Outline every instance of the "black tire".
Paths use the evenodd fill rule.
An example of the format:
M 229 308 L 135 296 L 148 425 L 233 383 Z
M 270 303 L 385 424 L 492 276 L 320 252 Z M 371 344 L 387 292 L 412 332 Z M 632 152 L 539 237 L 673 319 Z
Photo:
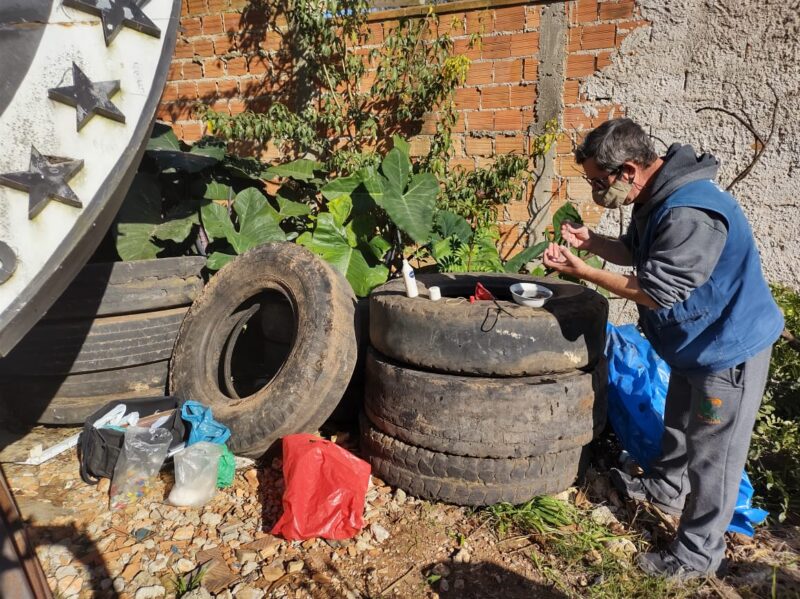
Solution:
M 136 313 L 190 305 L 205 284 L 200 274 L 205 265 L 206 258 L 199 256 L 187 256 L 127 262 L 97 263 L 87 265 L 76 277 L 67 289 L 45 315 L 42 320 L 70 320 Z
M 488 376 L 535 376 L 593 367 L 602 355 L 609 304 L 601 295 L 583 286 L 551 279 L 542 279 L 520 275 L 483 274 L 424 274 L 419 276 L 420 296 L 412 299 L 406 297 L 402 280 L 393 280 L 375 290 L 370 297 L 370 339 L 373 346 L 388 357 L 423 369 L 458 374 Z M 511 301 L 509 286 L 519 280 L 545 284 L 555 295 L 541 308 L 524 307 Z M 498 302 L 484 301 L 471 304 L 464 298 L 474 293 L 475 285 L 480 281 L 498 298 Z M 435 302 L 428 300 L 426 288 L 434 285 L 441 287 L 442 300 Z
M 473 506 L 493 505 L 500 502 L 521 503 L 537 495 L 558 493 L 572 485 L 581 474 L 586 461 L 587 450 L 581 447 L 560 452 L 525 458 L 501 459 L 456 456 L 412 446 L 381 432 L 362 416 L 361 423 L 361 438 L 362 450 L 372 467 L 374 475 L 416 497 L 460 505 Z
M 46 375 L 63 375 L 125 368 L 169 359 L 181 323 L 188 308 L 181 307 L 166 310 L 100 318 L 93 320 L 57 321 L 44 322 L 34 327 L 6 358 L 0 360 L 0 374 L 17 376 Z
M 581 447 L 591 441 L 597 428 L 602 429 L 605 420 L 604 395 L 596 396 L 595 374 L 578 371 L 570 374 L 506 379 L 496 379 L 433 373 L 403 367 L 370 350 L 366 364 L 365 412 L 373 424 L 383 432 L 409 444 L 435 451 L 464 456 L 496 458 L 529 457 Z
M 0 382 L 0 397 L 7 401 L 23 397 L 25 401 L 15 401 L 14 412 L 25 421 L 33 421 L 45 424 L 65 424 L 80 423 L 100 407 L 113 400 L 131 400 L 138 397 L 159 396 L 165 394 L 168 371 L 168 361 L 164 361 L 112 370 L 73 374 L 61 376 L 9 377 Z
M 231 429 L 230 449 L 241 455 L 260 456 L 277 440 L 287 434 L 318 428 L 332 412 L 348 384 L 356 362 L 355 297 L 348 282 L 329 265 L 301 246 L 286 243 L 263 245 L 240 256 L 220 270 L 194 303 L 180 330 L 171 366 L 170 389 L 174 395 L 199 401 L 212 407 L 215 417 Z M 258 316 L 263 304 L 267 306 L 283 303 L 291 307 L 293 329 L 287 340 L 286 331 L 279 327 L 269 345 L 280 357 L 276 361 L 264 349 L 264 338 L 250 346 L 261 362 L 254 364 L 242 359 L 241 369 L 250 377 L 232 377 L 239 342 L 251 342 L 255 331 L 266 331 L 263 315 Z M 243 329 L 250 318 L 260 318 L 261 326 Z M 267 384 L 256 384 L 262 370 L 269 373 Z M 238 385 L 245 385 L 246 392 L 240 393 Z

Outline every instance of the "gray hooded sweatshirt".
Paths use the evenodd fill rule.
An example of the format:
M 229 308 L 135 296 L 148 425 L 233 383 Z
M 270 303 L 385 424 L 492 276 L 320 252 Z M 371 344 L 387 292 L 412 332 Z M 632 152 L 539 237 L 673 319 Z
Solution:
M 706 282 L 717 264 L 727 238 L 727 228 L 724 220 L 716 213 L 688 207 L 679 207 L 671 210 L 660 222 L 654 236 L 649 255 L 636 274 L 641 288 L 660 306 L 667 308 L 686 299 L 692 291 Z M 654 179 L 649 200 L 634 207 L 631 222 L 626 233 L 621 239 L 630 251 L 634 239 L 638 240 L 644 235 L 649 215 L 677 189 L 690 182 L 702 179 L 715 179 L 719 166 L 717 159 L 708 153 L 697 156 L 691 145 L 673 144 L 663 158 L 664 162 Z

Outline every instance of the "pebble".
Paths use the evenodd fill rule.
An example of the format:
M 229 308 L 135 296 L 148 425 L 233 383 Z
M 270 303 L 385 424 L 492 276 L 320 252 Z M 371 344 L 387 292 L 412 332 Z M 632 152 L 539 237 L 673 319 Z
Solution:
M 370 531 L 373 537 L 378 544 L 382 543 L 389 538 L 390 534 L 384 527 L 377 523 L 370 524 Z
M 258 568 L 258 563 L 255 561 L 247 561 L 242 567 L 241 572 L 241 576 L 246 577 Z
M 467 564 L 470 563 L 471 557 L 470 553 L 464 548 L 462 548 L 454 555 L 453 561 L 457 563 L 463 563 Z
M 167 567 L 169 558 L 163 554 L 159 554 L 148 564 L 147 569 L 150 574 L 155 574 L 164 571 Z
M 447 580 L 448 579 L 442 578 L 439 582 L 439 588 L 440 592 L 448 592 L 449 588 L 449 584 Z
M 368 551 L 373 548 L 367 541 L 359 540 L 356 544 L 354 548 L 352 546 L 347 549 L 349 554 L 352 547 L 354 550 L 350 555 L 354 555 L 360 552 Z
M 166 589 L 160 585 L 149 586 L 141 587 L 135 592 L 134 599 L 159 599 L 166 595 Z
M 619 522 L 616 517 L 607 506 L 600 506 L 591 511 L 590 518 L 591 516 L 592 521 L 598 524 L 607 526 Z
M 194 526 L 185 526 L 179 528 L 174 531 L 172 539 L 175 541 L 191 540 L 194 535 Z
M 259 484 L 258 475 L 258 471 L 255 469 L 251 469 L 244 472 L 244 477 L 250 486 L 254 489 L 258 488 Z
M 212 599 L 212 596 L 208 590 L 202 587 L 199 587 L 182 595 L 180 599 Z
M 407 495 L 406 492 L 401 489 L 397 488 L 395 492 L 395 500 L 397 503 L 401 505 L 405 503 L 407 499 Z
M 66 577 L 73 577 L 78 575 L 77 569 L 73 566 L 69 565 L 65 565 L 58 568 L 55 572 L 55 576 L 58 581 Z
M 268 582 L 273 582 L 277 580 L 283 576 L 284 572 L 283 568 L 275 566 L 269 566 L 261 569 L 261 575 L 262 579 Z
M 264 591 L 248 585 L 238 584 L 232 591 L 233 597 L 237 599 L 262 599 L 264 596 Z
M 633 555 L 637 553 L 637 549 L 634 543 L 628 539 L 623 537 L 615 538 L 604 542 L 604 546 L 608 549 L 609 552 L 618 556 Z
M 207 526 L 211 527 L 215 527 L 220 524 L 222 520 L 222 516 L 220 514 L 212 512 L 205 512 L 201 518 L 201 522 Z
M 178 572 L 182 573 L 186 573 L 191 571 L 195 569 L 195 564 L 190 560 L 185 558 L 181 558 L 176 562 L 175 567 Z
M 116 577 L 113 581 L 112 585 L 114 590 L 118 593 L 120 593 L 125 589 L 126 583 L 124 579 L 120 577 Z
M 295 573 L 300 572 L 304 569 L 305 565 L 303 561 L 292 561 L 287 564 L 287 573 Z
M 110 487 L 110 479 L 106 478 L 101 478 L 96 487 L 97 491 L 102 494 L 108 494 Z

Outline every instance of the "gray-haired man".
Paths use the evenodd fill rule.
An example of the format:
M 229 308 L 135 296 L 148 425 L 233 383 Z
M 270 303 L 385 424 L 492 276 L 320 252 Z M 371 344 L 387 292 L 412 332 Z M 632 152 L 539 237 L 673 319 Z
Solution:
M 601 286 L 638 304 L 641 330 L 672 369 L 665 410 L 665 426 L 661 456 L 641 480 L 617 470 L 612 471 L 613 482 L 631 498 L 650 501 L 669 513 L 682 515 L 677 536 L 667 551 L 639 555 L 638 562 L 645 572 L 686 579 L 720 572 L 725 552 L 724 533 L 732 517 L 754 423 L 767 378 L 771 347 L 783 329 L 783 318 L 762 275 L 760 260 L 749 225 L 735 199 L 713 182 L 719 162 L 707 153 L 698 157 L 690 146 L 674 144 L 662 158 L 657 155 L 647 134 L 630 119 L 614 119 L 591 131 L 576 152 L 576 161 L 583 167 L 595 202 L 609 208 L 634 203 L 631 225 L 621 239 L 605 238 L 572 223 L 562 224 L 562 234 L 573 247 L 587 250 L 615 264 L 634 266 L 634 273 L 627 275 L 591 268 L 564 247 L 551 244 L 544 254 L 544 265 Z

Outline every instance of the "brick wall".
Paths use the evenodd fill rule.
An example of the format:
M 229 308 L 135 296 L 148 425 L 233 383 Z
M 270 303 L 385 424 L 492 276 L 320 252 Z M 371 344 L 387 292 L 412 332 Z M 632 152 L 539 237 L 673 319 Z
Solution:
M 455 156 L 451 163 L 469 169 L 490 164 L 497 153 L 528 153 L 530 129 L 535 122 L 539 74 L 539 43 L 543 3 L 515 3 L 486 1 L 484 7 L 459 10 L 459 2 L 439 7 L 441 24 L 453 35 L 456 53 L 467 55 L 472 62 L 465 85 L 455 93 L 459 117 L 454 134 Z M 285 21 L 252 9 L 248 0 L 184 0 L 181 21 L 182 29 L 158 117 L 172 124 L 178 136 L 191 143 L 203 135 L 202 124 L 192 118 L 191 106 L 199 100 L 232 114 L 262 108 L 275 98 L 291 102 L 291 67 L 286 61 L 283 40 Z M 623 108 L 611 104 L 589 103 L 581 93 L 580 84 L 593 73 L 609 64 L 626 34 L 639 25 L 633 0 L 607 1 L 577 0 L 549 4 L 563 7 L 568 18 L 563 51 L 565 64 L 561 124 L 565 132 L 558 146 L 551 212 L 568 199 L 578 204 L 589 222 L 595 222 L 600 214 L 590 201 L 589 190 L 572 163 L 570 151 L 584 132 L 608 118 L 622 114 Z M 498 221 L 506 250 L 516 243 L 529 216 L 530 189 L 523 201 L 508 205 Z M 371 44 L 380 44 L 385 33 L 397 25 L 396 14 L 376 15 L 369 24 Z M 426 116 L 419 134 L 412 141 L 412 154 L 426 154 L 437 115 Z M 255 149 L 266 161 L 280 158 L 280 150 L 272 146 Z M 472 33 L 481 33 L 481 44 L 469 47 L 469 40 Z M 464 2 L 460 5 L 474 7 L 475 2 Z

